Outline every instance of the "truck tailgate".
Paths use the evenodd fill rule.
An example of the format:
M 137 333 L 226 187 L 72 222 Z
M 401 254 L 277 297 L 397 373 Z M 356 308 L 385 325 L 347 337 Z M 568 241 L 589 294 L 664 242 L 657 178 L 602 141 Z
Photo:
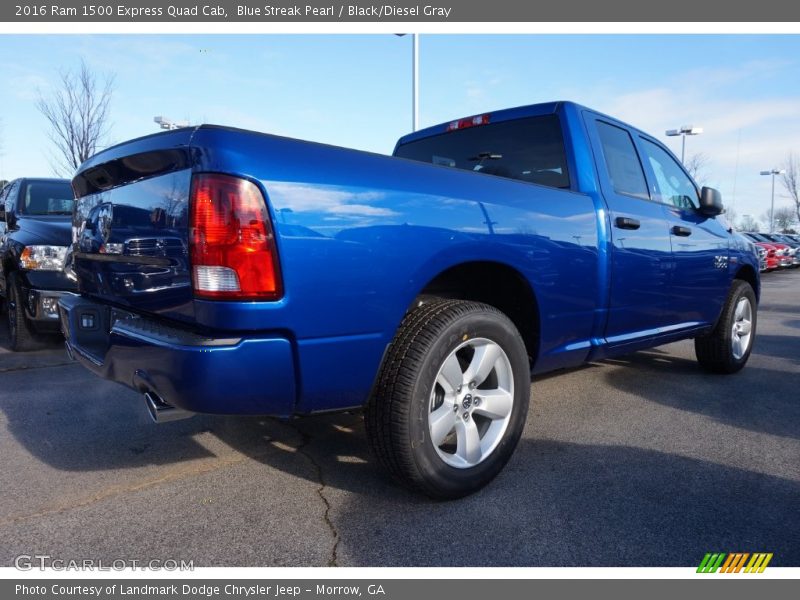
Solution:
M 188 248 L 189 198 L 192 174 L 188 147 L 178 148 L 167 142 L 176 141 L 162 135 L 161 140 L 168 148 L 135 152 L 138 148 L 135 144 L 125 152 L 127 144 L 114 149 L 120 156 L 94 165 L 85 166 L 72 182 L 78 196 L 73 219 L 73 261 L 81 292 L 116 305 L 138 312 L 154 313 L 182 320 L 191 320 L 193 316 L 191 279 Z M 180 132 L 179 142 L 188 142 L 187 132 Z

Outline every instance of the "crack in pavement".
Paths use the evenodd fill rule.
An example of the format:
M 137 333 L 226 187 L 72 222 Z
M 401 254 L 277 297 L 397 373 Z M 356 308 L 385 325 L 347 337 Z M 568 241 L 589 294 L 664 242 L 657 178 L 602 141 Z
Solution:
M 103 489 L 91 496 L 81 499 L 68 505 L 57 506 L 29 513 L 0 518 L 0 528 L 28 521 L 66 513 L 89 507 L 99 502 L 126 494 L 140 491 L 181 479 L 205 474 L 250 460 L 258 460 L 270 454 L 272 450 L 268 449 L 262 452 L 243 454 L 239 453 L 220 458 L 212 462 L 198 465 L 184 469 L 174 470 L 163 475 L 128 485 L 116 485 Z M 332 505 L 326 494 L 327 484 L 322 466 L 307 449 L 313 440 L 312 436 L 291 423 L 284 423 L 300 437 L 300 442 L 293 450 L 302 455 L 313 468 L 319 485 L 315 490 L 324 508 L 322 518 L 332 538 L 332 546 L 326 567 L 338 567 L 338 548 L 340 541 L 339 533 L 331 518 Z
M 291 423 L 287 422 L 286 425 L 295 431 L 301 438 L 301 442 L 296 448 L 297 453 L 303 455 L 314 468 L 320 485 L 316 491 L 318 496 L 324 505 L 325 509 L 322 517 L 331 534 L 333 541 L 330 557 L 326 566 L 331 567 L 338 567 L 338 546 L 340 541 L 340 537 L 337 529 L 330 518 L 331 504 L 325 494 L 327 487 L 324 476 L 323 470 L 321 465 L 306 449 L 310 444 L 312 440 L 311 436 Z

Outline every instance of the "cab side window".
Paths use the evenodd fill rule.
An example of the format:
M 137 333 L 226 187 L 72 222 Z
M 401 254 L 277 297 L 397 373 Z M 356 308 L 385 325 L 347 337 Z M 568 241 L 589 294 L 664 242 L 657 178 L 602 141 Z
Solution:
M 609 175 L 615 191 L 619 193 L 647 200 L 650 199 L 642 167 L 631 136 L 626 130 L 602 121 L 597 121 L 597 127 Z
M 695 209 L 698 205 L 698 197 L 696 188 L 689 177 L 675 160 L 660 146 L 646 139 L 642 139 L 644 151 L 655 176 L 654 191 L 654 197 L 664 203 L 684 210 Z

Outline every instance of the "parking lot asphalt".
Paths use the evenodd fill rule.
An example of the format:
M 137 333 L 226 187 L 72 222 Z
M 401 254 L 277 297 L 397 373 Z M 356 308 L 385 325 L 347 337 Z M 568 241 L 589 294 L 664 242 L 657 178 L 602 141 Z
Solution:
M 46 554 L 64 560 L 191 560 L 198 566 L 696 566 L 706 552 L 772 552 L 774 566 L 800 566 L 800 270 L 765 274 L 755 350 L 746 369 L 733 377 L 705 374 L 695 363 L 692 342 L 683 342 L 542 377 L 534 381 L 527 425 L 519 447 L 503 473 L 483 491 L 456 502 L 434 502 L 397 488 L 370 458 L 360 417 L 349 413 L 280 422 L 272 419 L 199 416 L 163 425 L 152 425 L 138 394 L 95 377 L 68 360 L 57 339 L 49 349 L 18 355 L 8 352 L 5 328 L 0 332 L 0 565 L 11 566 L 20 554 Z

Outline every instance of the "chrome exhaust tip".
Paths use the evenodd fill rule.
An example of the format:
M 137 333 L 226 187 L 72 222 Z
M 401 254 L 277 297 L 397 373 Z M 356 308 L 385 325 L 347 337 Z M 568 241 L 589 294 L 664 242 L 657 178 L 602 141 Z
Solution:
M 150 392 L 144 392 L 144 398 L 148 412 L 152 420 L 156 423 L 162 423 L 174 421 L 192 417 L 194 413 L 181 409 L 166 403 L 154 393 Z

